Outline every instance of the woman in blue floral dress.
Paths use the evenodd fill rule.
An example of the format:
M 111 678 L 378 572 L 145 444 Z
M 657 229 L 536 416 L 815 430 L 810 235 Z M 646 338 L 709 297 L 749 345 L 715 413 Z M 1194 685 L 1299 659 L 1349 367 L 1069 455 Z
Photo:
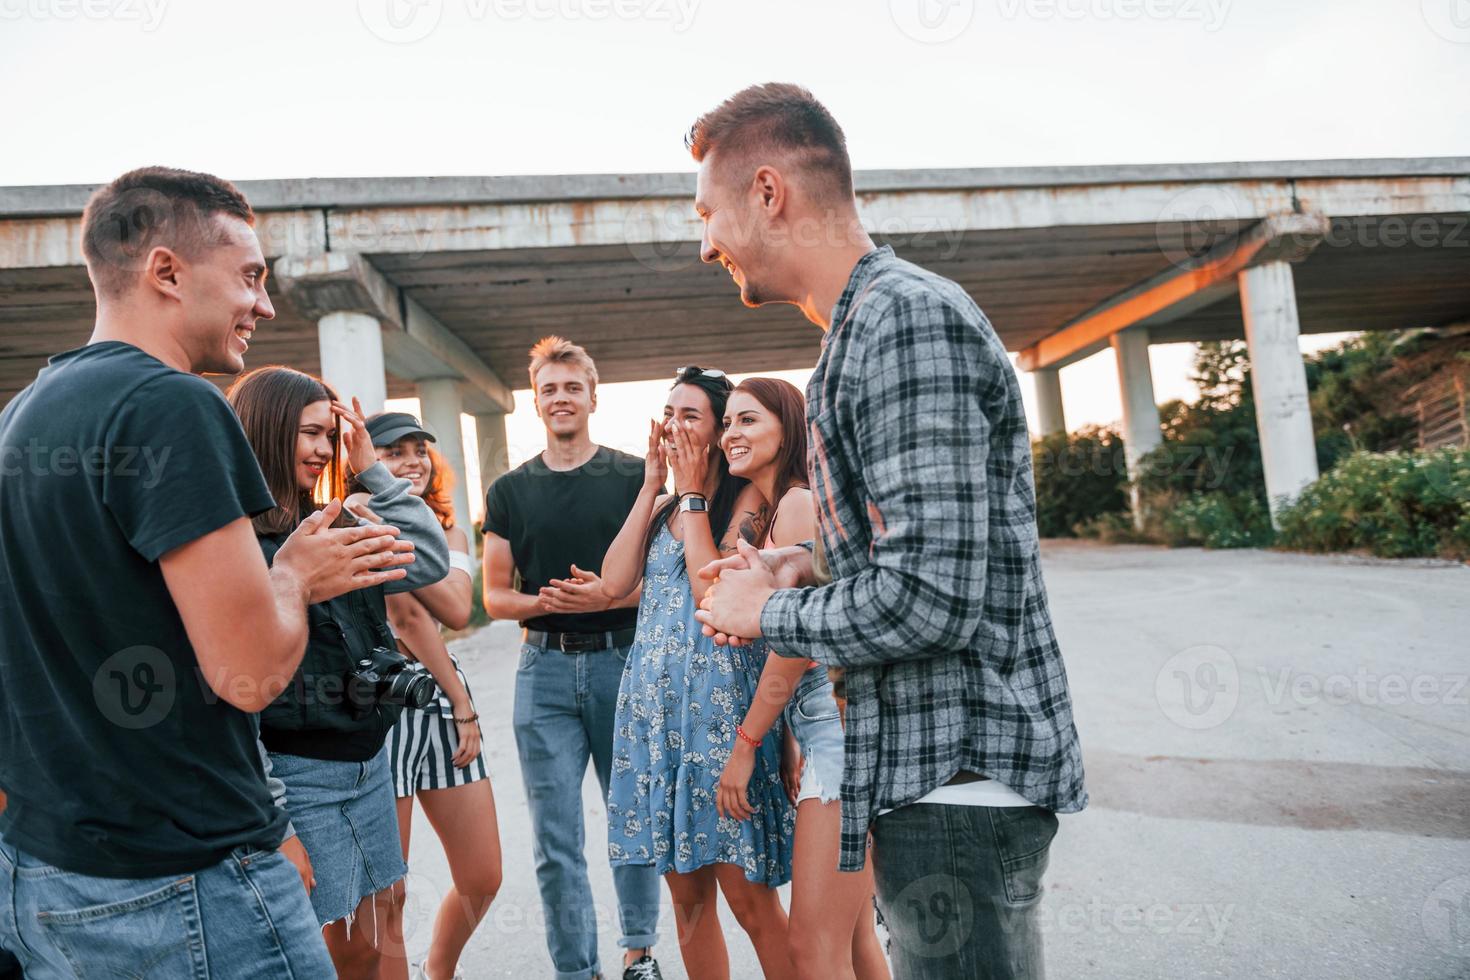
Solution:
M 718 444 L 731 384 L 721 372 L 681 368 L 660 422 L 651 422 L 645 485 L 603 564 L 603 587 L 610 599 L 624 598 L 643 584 L 636 637 L 624 671 L 618 701 L 609 800 L 609 845 L 612 864 L 654 865 L 669 884 L 686 972 L 692 977 L 728 977 L 728 958 L 716 911 L 716 895 L 722 894 L 752 941 L 766 978 L 795 978 L 787 943 L 787 918 L 775 889 L 790 880 L 795 812 L 781 781 L 781 731 L 773 730 L 757 742 L 740 731 L 765 663 L 764 646 L 717 647 L 692 616 L 698 604 L 688 572 L 733 551 L 738 535 L 759 541 L 760 492 L 731 474 Z M 715 803 L 721 773 L 741 737 L 754 747 L 756 762 L 747 788 L 748 819 L 719 814 Z M 664 492 L 669 471 L 674 475 L 675 494 Z

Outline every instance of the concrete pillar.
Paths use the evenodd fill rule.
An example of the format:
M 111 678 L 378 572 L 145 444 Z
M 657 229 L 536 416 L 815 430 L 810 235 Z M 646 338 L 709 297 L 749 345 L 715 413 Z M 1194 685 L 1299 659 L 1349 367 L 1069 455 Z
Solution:
M 467 473 L 463 445 L 462 422 L 462 398 L 456 379 L 424 379 L 416 383 L 422 416 L 421 420 L 427 429 L 436 436 L 435 448 L 447 463 L 453 475 L 452 501 L 458 525 L 468 526 L 473 519 L 469 506 Z
M 487 492 L 495 479 L 509 470 L 509 452 L 504 413 L 483 413 L 475 415 L 482 492 Z M 478 505 L 479 510 L 483 510 L 483 498 Z
M 1291 264 L 1279 260 L 1247 269 L 1238 275 L 1266 486 L 1273 522 L 1282 506 L 1292 501 L 1319 476 L 1304 364 L 1299 345 L 1299 322 Z
M 1051 368 L 1031 371 L 1038 410 L 1038 422 L 1040 435 L 1045 436 L 1067 432 L 1066 427 L 1059 369 Z
M 366 414 L 382 412 L 386 398 L 386 378 L 381 330 L 378 320 L 370 315 L 353 312 L 334 312 L 322 316 L 317 322 L 322 376 L 349 405 L 354 395 L 359 399 Z
M 1130 498 L 1136 526 L 1142 527 L 1144 520 L 1136 482 L 1139 474 L 1139 461 L 1162 443 L 1161 423 L 1154 394 L 1148 349 L 1149 337 L 1146 329 L 1135 328 L 1112 334 L 1111 343 L 1116 358 L 1122 401 L 1126 464 L 1130 483 Z

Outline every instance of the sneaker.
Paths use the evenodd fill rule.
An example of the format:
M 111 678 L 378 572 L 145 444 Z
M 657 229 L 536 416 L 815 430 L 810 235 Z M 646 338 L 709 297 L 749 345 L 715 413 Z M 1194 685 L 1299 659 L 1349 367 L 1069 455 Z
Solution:
M 623 980 L 663 980 L 662 976 L 656 961 L 651 955 L 646 954 L 624 969 Z

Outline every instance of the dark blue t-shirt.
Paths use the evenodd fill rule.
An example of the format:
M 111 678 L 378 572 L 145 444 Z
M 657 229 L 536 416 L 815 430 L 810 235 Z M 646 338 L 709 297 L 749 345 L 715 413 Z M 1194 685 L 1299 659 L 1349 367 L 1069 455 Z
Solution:
M 198 673 L 196 657 L 158 565 L 159 557 L 232 522 L 275 506 L 250 446 L 229 404 L 213 385 L 121 342 L 103 342 L 60 354 L 0 414 L 0 787 L 10 796 L 0 826 L 7 843 L 62 869 L 98 876 L 130 878 L 193 872 L 218 862 L 243 843 L 269 848 L 281 843 L 286 818 L 266 789 L 251 717 L 216 696 Z
M 508 540 L 524 594 L 535 595 L 554 578 L 569 578 L 571 564 L 600 575 L 602 562 L 637 499 L 644 480 L 644 460 L 606 447 L 598 447 L 591 460 L 570 472 L 551 470 L 539 455 L 495 480 L 488 490 L 483 530 Z M 631 629 L 637 624 L 637 608 L 626 607 L 581 614 L 547 614 L 523 621 L 523 627 L 551 632 L 598 632 Z

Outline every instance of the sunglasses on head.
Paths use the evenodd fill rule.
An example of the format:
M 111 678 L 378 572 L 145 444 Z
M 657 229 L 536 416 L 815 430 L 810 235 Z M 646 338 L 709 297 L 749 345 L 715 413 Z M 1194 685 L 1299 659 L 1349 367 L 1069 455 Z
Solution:
M 687 366 L 676 369 L 676 378 L 682 380 L 702 376 L 720 379 L 727 379 L 726 373 L 716 369 L 706 369 L 695 366 Z

